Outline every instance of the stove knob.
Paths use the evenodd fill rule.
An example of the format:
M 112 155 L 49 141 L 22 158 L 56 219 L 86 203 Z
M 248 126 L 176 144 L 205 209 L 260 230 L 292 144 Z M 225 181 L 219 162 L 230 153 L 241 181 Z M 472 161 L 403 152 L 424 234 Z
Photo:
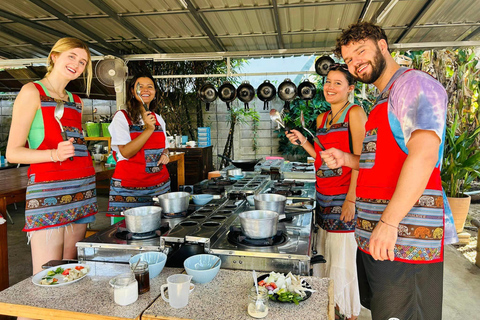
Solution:
M 233 260 L 234 265 L 236 262 L 236 260 Z
M 240 264 L 242 264 L 244 262 L 240 260 L 239 263 Z

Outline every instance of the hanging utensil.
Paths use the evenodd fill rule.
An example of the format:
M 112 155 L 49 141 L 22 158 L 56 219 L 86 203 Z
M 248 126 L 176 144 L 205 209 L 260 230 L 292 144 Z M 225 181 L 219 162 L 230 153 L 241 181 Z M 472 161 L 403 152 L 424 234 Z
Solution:
M 140 94 L 141 92 L 141 87 L 140 83 L 137 83 L 136 88 L 136 93 L 137 95 L 140 99 L 144 108 L 144 111 L 147 112 L 148 108 L 148 107 L 144 101 L 143 100 L 143 99 Z
M 290 110 L 290 102 L 296 97 L 297 93 L 297 89 L 296 85 L 289 79 L 287 78 L 279 85 L 278 90 L 278 96 L 281 100 L 285 101 L 285 104 L 283 110 L 285 112 L 289 112 Z
M 306 128 L 305 123 L 303 112 L 303 110 L 302 109 L 300 116 L 301 123 L 304 130 L 308 132 L 313 139 L 316 144 L 324 151 L 326 150 L 322 143 L 319 140 L 316 136 L 315 136 Z
M 208 83 L 205 83 L 200 89 L 198 94 L 200 99 L 207 104 L 206 105 L 205 111 L 209 111 L 210 102 L 211 103 L 217 99 L 218 94 L 216 89 L 212 84 Z
M 327 76 L 328 73 L 331 65 L 332 65 L 336 62 L 330 57 L 325 55 L 317 59 L 315 63 L 315 72 L 321 76 Z
M 248 103 L 252 101 L 255 96 L 255 92 L 254 88 L 249 82 L 249 81 L 244 80 L 242 83 L 237 89 L 237 93 L 238 99 L 244 103 L 245 109 L 245 110 L 249 110 L 249 105 Z
M 61 130 L 61 134 L 63 141 L 67 141 L 68 139 L 67 135 L 60 120 L 63 116 L 64 112 L 64 102 L 61 100 L 57 100 L 57 104 L 55 109 L 54 112 L 54 116 L 59 125 Z M 73 161 L 73 157 L 70 157 L 69 160 L 72 161 Z
M 316 93 L 316 88 L 314 84 L 307 79 L 306 79 L 298 86 L 297 93 L 298 97 L 301 99 L 306 101 L 306 105 L 308 109 L 308 101 L 313 99 L 315 97 Z
M 269 101 L 273 100 L 276 94 L 276 90 L 275 85 L 271 84 L 269 80 L 265 80 L 257 89 L 257 96 L 260 100 L 264 102 L 264 106 L 263 110 L 268 110 L 268 103 Z
M 237 93 L 236 89 L 230 82 L 226 81 L 220 86 L 219 91 L 219 97 L 222 101 L 226 103 L 227 106 L 227 110 L 230 110 L 230 103 L 234 101 L 236 97 L 236 93 Z
M 289 128 L 285 126 L 285 125 L 281 117 L 279 112 L 275 109 L 271 109 L 269 113 L 270 117 L 271 120 L 275 123 L 284 128 L 284 130 L 288 132 L 289 135 L 291 132 Z M 300 140 L 298 138 L 295 142 L 298 144 L 301 144 Z

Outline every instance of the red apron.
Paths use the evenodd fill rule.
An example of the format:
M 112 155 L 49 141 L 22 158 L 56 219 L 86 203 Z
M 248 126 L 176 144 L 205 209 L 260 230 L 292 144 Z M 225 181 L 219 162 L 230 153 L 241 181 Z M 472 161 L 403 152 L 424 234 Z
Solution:
M 316 176 L 317 223 L 323 229 L 329 232 L 353 232 L 355 227 L 355 219 L 349 222 L 345 222 L 340 219 L 343 204 L 350 185 L 351 175 L 351 168 L 347 167 L 343 167 L 335 169 L 331 169 L 323 163 L 319 154 L 321 150 L 317 144 L 313 144 L 317 155 L 315 160 Z M 328 130 L 325 126 L 328 117 L 328 113 L 325 114 L 319 127 L 316 134 L 321 143 L 325 146 L 326 149 L 334 147 L 348 153 L 352 152 L 350 144 L 349 131 L 349 113 L 354 104 L 350 104 L 342 114 L 343 121 L 333 124 Z
M 380 97 L 370 114 L 366 126 L 366 134 L 360 159 L 360 168 L 357 183 L 357 206 L 358 216 L 355 234 L 360 250 L 369 253 L 369 240 L 372 232 L 395 191 L 399 176 L 407 155 L 399 146 L 393 135 L 388 118 L 388 95 L 394 86 L 395 80 L 387 91 Z M 435 167 L 431 175 L 425 190 L 409 213 L 399 224 L 397 241 L 395 245 L 395 260 L 412 263 L 424 263 L 439 262 L 443 260 L 443 229 L 444 225 L 443 202 L 440 172 L 440 167 Z

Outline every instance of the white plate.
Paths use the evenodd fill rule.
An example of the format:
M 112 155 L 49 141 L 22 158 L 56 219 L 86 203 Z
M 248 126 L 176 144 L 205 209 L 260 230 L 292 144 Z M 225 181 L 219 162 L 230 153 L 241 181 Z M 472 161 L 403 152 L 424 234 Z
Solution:
M 71 284 L 80 280 L 84 278 L 89 272 L 90 271 L 88 266 L 84 264 L 65 264 L 57 266 L 56 266 L 42 271 L 33 276 L 32 281 L 34 284 L 43 287 L 55 287 L 67 285 Z M 58 268 L 60 267 L 64 269 L 70 268 L 74 269 L 77 266 L 82 266 L 86 268 L 87 268 L 88 272 L 86 274 L 79 278 L 72 281 L 65 282 L 63 279 L 64 277 L 61 273 L 54 276 L 54 278 L 58 279 L 58 280 L 57 284 L 48 285 L 40 284 L 42 278 L 46 276 L 49 271 L 54 271 Z

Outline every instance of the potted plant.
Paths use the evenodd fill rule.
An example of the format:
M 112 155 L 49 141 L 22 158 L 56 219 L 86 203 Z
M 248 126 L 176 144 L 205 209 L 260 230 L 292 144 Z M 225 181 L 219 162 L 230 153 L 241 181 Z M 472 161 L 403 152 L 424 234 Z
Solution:
M 459 131 L 460 123 L 457 114 L 452 124 L 446 128 L 445 145 L 444 155 L 441 172 L 442 184 L 447 196 L 452 212 L 457 232 L 462 232 L 469 209 L 471 198 L 465 194 L 471 187 L 473 181 L 480 176 L 480 149 L 477 145 L 476 141 L 480 134 L 480 127 L 472 132 L 468 130 L 463 131 L 459 136 L 455 133 Z

